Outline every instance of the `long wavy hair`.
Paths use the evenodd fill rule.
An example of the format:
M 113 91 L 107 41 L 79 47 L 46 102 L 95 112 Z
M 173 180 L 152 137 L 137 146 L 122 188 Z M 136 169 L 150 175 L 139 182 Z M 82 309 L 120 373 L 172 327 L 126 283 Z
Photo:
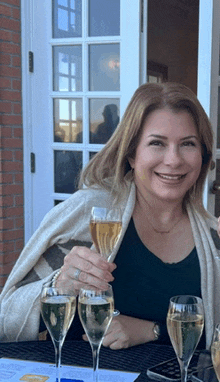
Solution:
M 213 139 L 213 134 L 210 122 L 202 106 L 193 92 L 188 88 L 181 84 L 170 82 L 158 84 L 147 83 L 139 87 L 135 92 L 128 106 L 120 123 L 112 136 L 100 152 L 95 155 L 82 172 L 79 183 L 80 188 L 84 185 L 89 187 L 98 186 L 110 191 L 119 201 L 125 191 L 127 174 L 131 170 L 128 159 L 135 157 L 136 149 L 140 139 L 145 121 L 149 114 L 154 111 L 166 108 L 176 113 L 183 111 L 187 112 L 193 117 L 198 133 L 202 149 L 202 165 L 199 177 L 194 185 L 188 191 L 184 199 L 184 207 L 192 198 L 197 208 L 204 210 L 202 199 L 205 180 L 208 172 L 212 157 Z

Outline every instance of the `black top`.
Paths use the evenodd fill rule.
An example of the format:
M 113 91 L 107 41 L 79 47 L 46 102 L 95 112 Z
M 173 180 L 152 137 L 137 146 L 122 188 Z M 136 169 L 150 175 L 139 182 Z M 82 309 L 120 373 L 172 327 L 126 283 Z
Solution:
M 196 248 L 183 260 L 177 263 L 165 263 L 147 249 L 138 236 L 133 220 L 131 219 L 115 260 L 117 267 L 113 274 L 115 279 L 112 283 L 115 302 L 115 308 L 122 314 L 152 321 L 156 321 L 160 323 L 161 327 L 161 336 L 157 343 L 170 344 L 170 342 L 166 327 L 166 317 L 170 298 L 176 295 L 192 295 L 201 297 L 200 267 Z M 67 335 L 67 339 L 80 339 L 83 332 L 77 313 L 72 325 Z M 203 335 L 199 345 L 200 348 L 205 348 L 205 336 L 203 331 Z

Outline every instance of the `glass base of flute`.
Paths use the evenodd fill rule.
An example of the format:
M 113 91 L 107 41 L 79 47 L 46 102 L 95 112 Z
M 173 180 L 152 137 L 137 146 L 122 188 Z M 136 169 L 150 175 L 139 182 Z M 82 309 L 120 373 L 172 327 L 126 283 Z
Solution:
M 168 333 L 179 363 L 181 372 L 181 382 L 187 382 L 187 374 L 188 366 L 194 352 L 201 337 L 204 325 L 204 317 L 203 304 L 201 298 L 194 296 L 184 295 L 180 296 L 171 297 L 167 317 L 167 325 Z
M 90 230 L 93 242 L 96 249 L 100 256 L 109 261 L 112 253 L 121 235 L 122 229 L 122 213 L 120 208 L 114 208 L 110 209 L 101 207 L 93 207 L 91 211 Z M 114 309 L 114 316 L 118 316 L 120 313 L 118 309 Z

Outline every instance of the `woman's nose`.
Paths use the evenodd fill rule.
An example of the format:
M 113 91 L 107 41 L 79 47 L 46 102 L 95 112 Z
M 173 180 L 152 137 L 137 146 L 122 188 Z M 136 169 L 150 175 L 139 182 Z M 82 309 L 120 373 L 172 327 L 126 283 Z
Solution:
M 171 147 L 167 148 L 166 153 L 165 151 L 164 162 L 167 166 L 168 165 L 176 167 L 182 164 L 183 160 L 183 159 L 180 152 L 179 148 L 175 146 L 176 147 Z

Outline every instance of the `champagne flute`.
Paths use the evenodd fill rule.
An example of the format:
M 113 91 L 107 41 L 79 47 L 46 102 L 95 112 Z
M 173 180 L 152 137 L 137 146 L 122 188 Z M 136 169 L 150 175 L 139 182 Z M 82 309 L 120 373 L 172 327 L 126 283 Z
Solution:
M 187 382 L 187 371 L 189 363 L 196 348 L 202 334 L 203 329 L 204 325 L 204 317 L 203 304 L 201 298 L 193 296 L 184 295 L 180 296 L 171 297 L 167 317 L 167 327 L 171 342 L 175 351 L 180 366 L 181 376 L 181 382 Z
M 218 381 L 220 381 L 220 324 L 217 324 L 214 331 L 213 339 L 211 349 L 211 353 L 212 361 L 214 368 Z
M 115 247 L 120 237 L 122 230 L 122 214 L 120 208 L 113 208 L 111 209 L 99 207 L 93 207 L 91 211 L 90 228 L 91 235 L 95 247 L 98 253 L 108 261 L 109 261 L 113 250 Z M 114 316 L 118 316 L 120 313 L 118 309 L 114 309 Z
M 90 230 L 93 242 L 98 253 L 107 260 L 110 261 L 111 254 L 117 243 L 120 237 L 122 229 L 122 217 L 120 208 L 115 208 L 111 209 L 98 207 L 93 207 L 91 213 L 90 226 Z
M 61 354 L 62 347 L 68 330 L 73 320 L 75 314 L 76 308 L 76 296 L 73 290 L 70 289 L 63 286 L 57 287 L 52 287 L 51 282 L 43 284 L 40 298 L 41 306 L 41 312 L 43 319 L 50 334 L 55 350 L 56 379 L 56 382 L 60 382 L 60 376 Z
M 114 301 L 112 287 L 108 283 L 108 287 L 104 290 L 97 289 L 89 286 L 84 288 L 81 288 L 79 292 L 78 303 L 78 311 L 81 322 L 90 343 L 92 349 L 93 361 L 93 381 L 98 382 L 98 374 L 99 354 L 101 345 L 105 334 L 109 326 L 113 316 L 114 305 Z

